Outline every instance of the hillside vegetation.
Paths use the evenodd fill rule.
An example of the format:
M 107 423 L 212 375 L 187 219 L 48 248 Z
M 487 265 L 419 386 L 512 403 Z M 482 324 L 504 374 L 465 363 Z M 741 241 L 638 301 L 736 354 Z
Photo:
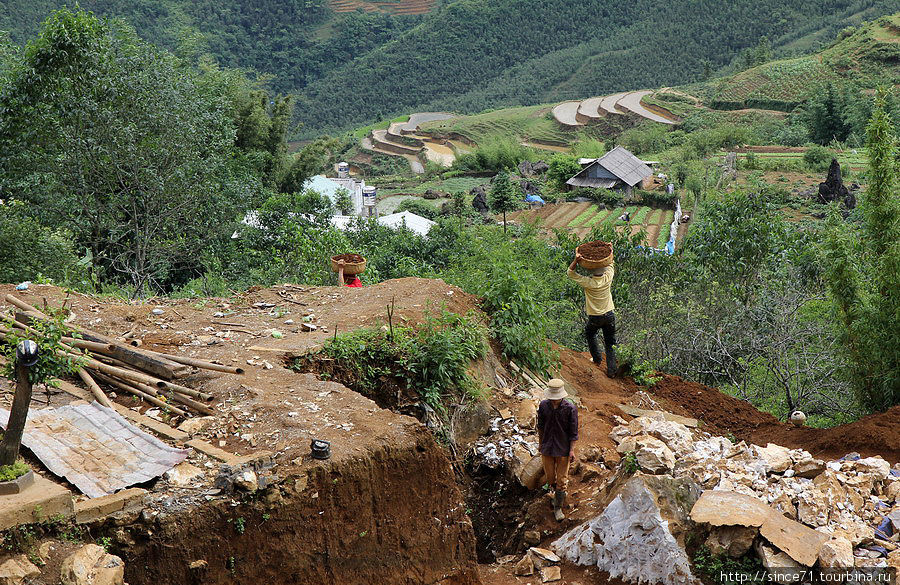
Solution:
M 245 68 L 271 77 L 270 86 L 277 92 L 298 94 L 297 121 L 303 123 L 303 136 L 349 128 L 410 111 L 433 109 L 477 112 L 496 107 L 533 105 L 618 91 L 692 82 L 731 63 L 740 52 L 755 47 L 766 36 L 774 55 L 812 50 L 844 28 L 892 11 L 896 4 L 888 0 L 803 0 L 789 5 L 773 0 L 740 0 L 726 4 L 704 0 L 638 0 L 627 3 L 562 0 L 473 0 L 380 2 L 357 0 L 222 0 L 84 0 L 80 6 L 97 14 L 125 19 L 144 39 L 185 56 L 208 53 L 223 66 Z M 6 30 L 17 44 L 32 36 L 50 11 L 66 4 L 65 0 L 1 0 L 0 31 Z
M 475 112 L 500 106 L 529 105 L 635 89 L 684 83 L 727 64 L 740 50 L 757 45 L 760 38 L 767 35 L 776 54 L 783 42 L 798 43 L 797 29 L 832 29 L 832 39 L 843 26 L 892 11 L 894 2 L 804 0 L 788 5 L 772 0 L 716 3 L 693 0 L 679 0 L 663 3 L 651 0 L 612 4 L 597 1 L 545 0 L 457 0 L 430 14 L 424 22 L 382 47 L 335 70 L 299 93 L 297 118 L 307 126 L 308 132 L 340 129 L 374 119 L 418 109 Z
M 819 53 L 793 59 L 772 61 L 726 78 L 711 85 L 710 106 L 723 109 L 735 109 L 752 107 L 769 109 L 790 110 L 807 99 L 824 83 L 851 82 L 863 88 L 873 89 L 880 84 L 900 85 L 900 14 L 883 17 L 872 23 L 842 32 L 839 39 Z
M 270 77 L 272 89 L 284 93 L 295 91 L 340 66 L 383 45 L 422 20 L 417 12 L 396 14 L 391 11 L 355 11 L 338 14 L 328 0 L 195 0 L 84 0 L 78 4 L 100 16 L 122 18 L 144 39 L 185 56 L 208 53 L 222 66 L 250 69 Z M 36 33 L 39 25 L 53 10 L 72 4 L 63 0 L 1 0 L 0 5 L 0 31 L 7 30 L 13 41 L 21 44 Z

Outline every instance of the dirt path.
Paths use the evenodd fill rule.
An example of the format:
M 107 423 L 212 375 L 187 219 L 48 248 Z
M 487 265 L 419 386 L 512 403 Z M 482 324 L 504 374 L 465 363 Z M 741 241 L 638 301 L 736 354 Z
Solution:
M 577 121 L 576 115 L 581 102 L 574 101 L 570 102 L 565 102 L 554 107 L 552 111 L 555 118 L 560 124 L 567 126 L 582 126 L 583 124 Z

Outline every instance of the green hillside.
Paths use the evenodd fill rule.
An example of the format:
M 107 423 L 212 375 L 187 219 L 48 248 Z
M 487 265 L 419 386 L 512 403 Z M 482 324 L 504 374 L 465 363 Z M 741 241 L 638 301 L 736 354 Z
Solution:
M 299 93 L 297 116 L 310 134 L 325 130 L 334 130 L 409 111 L 435 109 L 475 112 L 500 106 L 531 105 L 631 89 L 678 84 L 696 80 L 706 70 L 724 67 L 743 49 L 756 45 L 761 37 L 768 36 L 777 55 L 782 43 L 796 43 L 826 28 L 835 34 L 848 23 L 858 23 L 860 18 L 876 18 L 895 9 L 895 2 L 804 0 L 787 5 L 777 0 L 721 2 L 637 0 L 629 3 L 575 2 L 568 0 L 456 0 L 428 16 L 424 22 L 388 44 L 336 70 Z
M 276 91 L 290 93 L 323 76 L 330 70 L 382 46 L 421 21 L 421 16 L 355 12 L 334 13 L 326 0 L 80 0 L 79 6 L 101 16 L 122 18 L 133 26 L 141 37 L 159 46 L 180 52 L 209 53 L 223 66 L 250 69 L 272 77 L 271 84 Z M 51 11 L 74 3 L 64 0 L 0 0 L 0 30 L 8 30 L 13 41 L 21 44 L 33 36 Z
M 301 137 L 350 128 L 412 111 L 434 109 L 475 112 L 509 106 L 528 106 L 624 90 L 695 82 L 704 75 L 730 65 L 738 54 L 756 46 L 764 36 L 776 57 L 814 49 L 846 27 L 891 12 L 897 4 L 891 0 L 802 0 L 789 4 L 774 0 L 737 0 L 727 3 L 704 0 L 636 0 L 622 4 L 596 0 L 444 0 L 425 15 L 403 12 L 428 10 L 428 2 L 409 0 L 402 10 L 336 12 L 353 8 L 354 2 L 310 0 L 82 0 L 80 6 L 103 16 L 120 17 L 132 25 L 143 38 L 184 55 L 209 54 L 224 66 L 249 69 L 267 76 L 274 91 L 297 94 L 296 121 L 302 124 Z M 0 30 L 8 30 L 13 42 L 24 43 L 52 10 L 65 4 L 67 0 L 0 0 Z M 739 99 L 726 92 L 722 100 Z M 808 67 L 801 58 L 800 72 Z
M 761 65 L 714 83 L 709 88 L 709 101 L 711 106 L 722 109 L 735 109 L 753 107 L 788 111 L 805 100 L 824 82 L 849 81 L 863 88 L 872 89 L 881 84 L 900 85 L 900 14 L 883 17 L 872 23 L 842 32 L 841 38 L 819 53 L 794 59 L 775 61 Z

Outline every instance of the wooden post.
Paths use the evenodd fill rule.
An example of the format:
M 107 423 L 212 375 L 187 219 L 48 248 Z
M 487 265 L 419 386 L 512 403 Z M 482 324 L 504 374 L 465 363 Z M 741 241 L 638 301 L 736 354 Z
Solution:
M 29 378 L 29 368 L 20 361 L 16 364 L 17 386 L 7 425 L 6 431 L 0 444 L 0 465 L 13 465 L 17 459 L 32 395 L 32 385 Z

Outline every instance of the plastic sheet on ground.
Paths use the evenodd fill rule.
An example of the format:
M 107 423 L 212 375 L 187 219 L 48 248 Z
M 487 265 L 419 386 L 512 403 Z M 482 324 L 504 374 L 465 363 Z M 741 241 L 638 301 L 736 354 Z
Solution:
M 105 496 L 127 487 L 154 479 L 186 459 L 188 451 L 172 447 L 134 426 L 115 411 L 95 403 L 76 403 L 56 408 L 29 411 L 22 444 L 33 452 L 52 473 L 67 480 L 90 498 Z M 5 430 L 9 417 L 9 411 L 0 408 L 0 424 Z

